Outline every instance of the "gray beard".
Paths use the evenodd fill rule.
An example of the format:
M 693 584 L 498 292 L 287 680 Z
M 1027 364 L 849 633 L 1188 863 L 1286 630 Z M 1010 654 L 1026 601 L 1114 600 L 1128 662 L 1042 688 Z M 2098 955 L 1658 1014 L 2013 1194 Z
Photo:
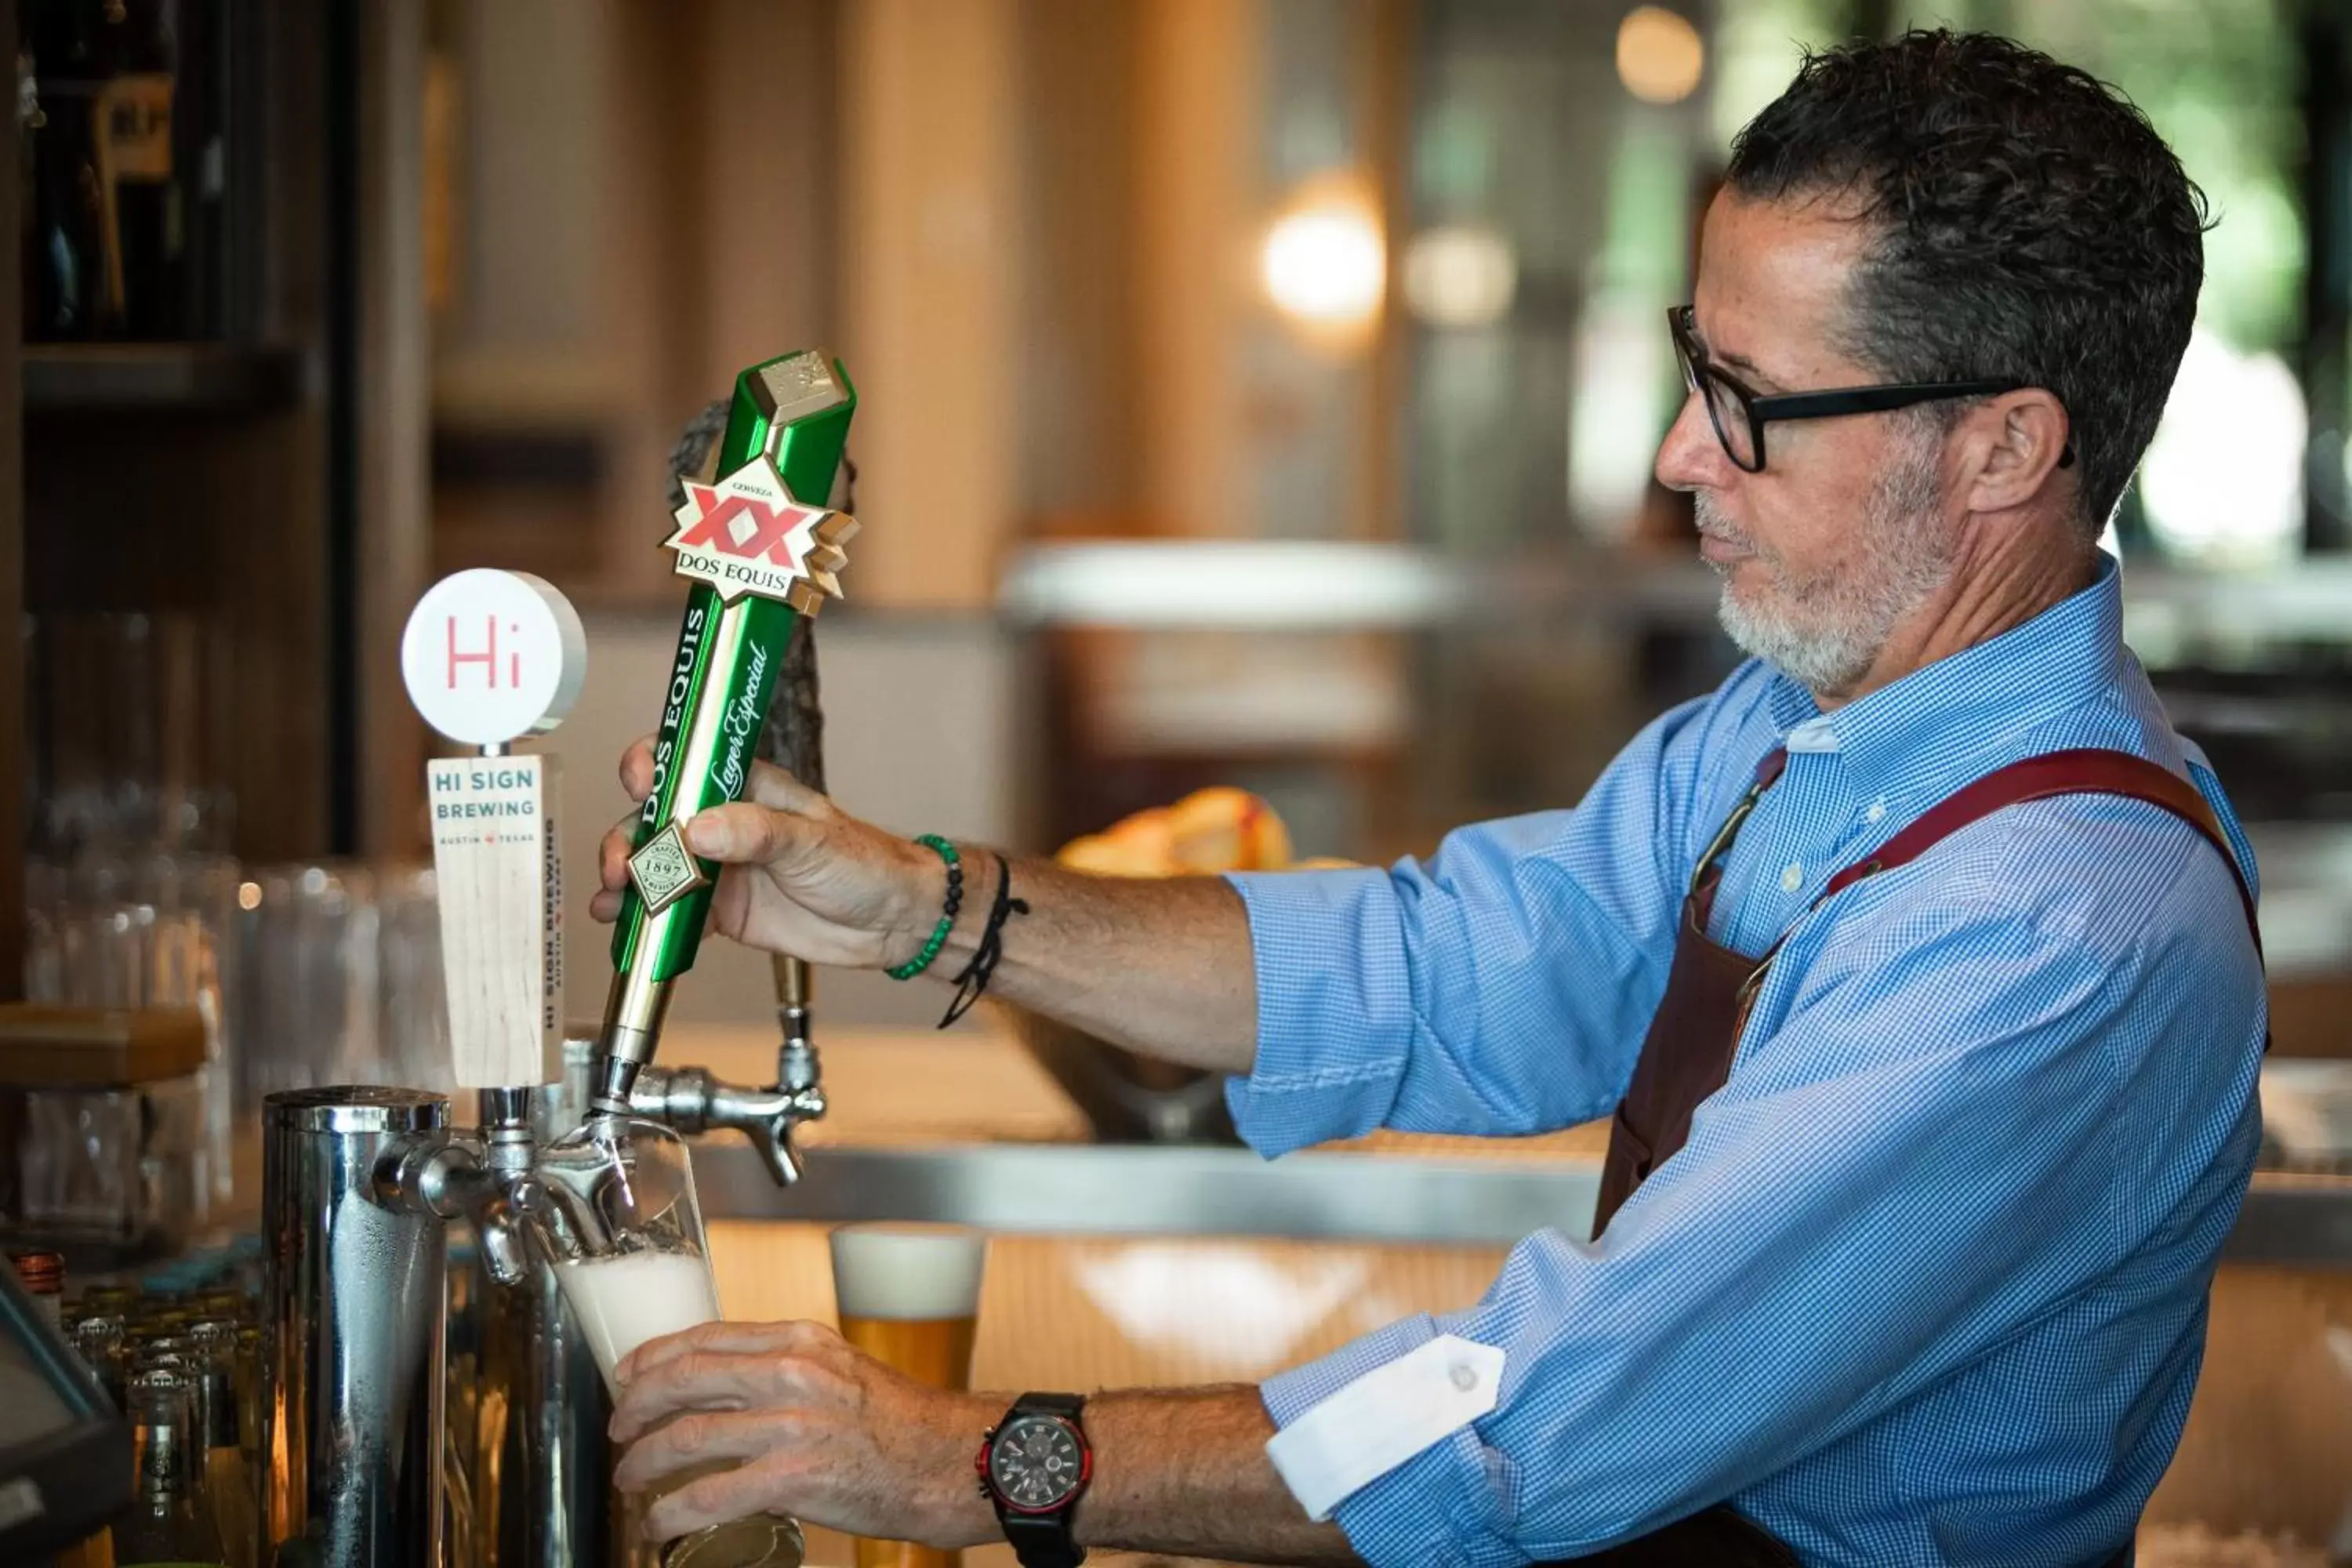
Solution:
M 1937 442 L 1882 476 L 1867 500 L 1853 549 L 1839 567 L 1810 581 L 1792 581 L 1777 557 L 1759 552 L 1759 560 L 1774 578 L 1768 592 L 1749 599 L 1736 597 L 1727 581 L 1718 605 L 1718 620 L 1734 644 L 1815 693 L 1851 690 L 1876 663 L 1897 623 L 1946 584 L 1953 568 L 1958 541 L 1937 515 Z M 1710 496 L 1702 490 L 1694 497 L 1701 529 L 1756 550 L 1756 543 L 1714 510 Z

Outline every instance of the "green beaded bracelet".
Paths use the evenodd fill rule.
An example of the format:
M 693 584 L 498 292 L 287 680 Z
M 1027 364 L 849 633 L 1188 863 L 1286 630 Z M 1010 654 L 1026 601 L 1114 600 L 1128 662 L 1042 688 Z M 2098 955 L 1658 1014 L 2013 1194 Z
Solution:
M 885 971 L 891 979 L 901 981 L 909 980 L 928 969 L 940 952 L 952 929 L 960 909 L 962 889 L 962 875 L 960 854 L 952 843 L 936 834 L 925 834 L 914 841 L 931 848 L 940 856 L 947 868 L 947 889 L 943 914 L 919 952 L 913 959 Z

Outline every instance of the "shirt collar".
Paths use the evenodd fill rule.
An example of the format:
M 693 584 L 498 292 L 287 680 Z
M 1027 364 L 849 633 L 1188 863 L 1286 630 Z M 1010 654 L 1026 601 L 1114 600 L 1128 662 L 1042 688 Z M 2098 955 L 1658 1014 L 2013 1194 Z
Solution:
M 2092 700 L 2116 679 L 2123 646 L 2119 571 L 2114 560 L 2102 552 L 2095 583 L 2009 632 L 1935 662 L 1825 715 L 1804 688 L 1777 672 L 1769 701 L 1790 753 L 1835 752 L 1842 757 L 1849 784 L 1860 795 L 1948 793 L 1985 772 L 1984 763 L 2025 732 Z

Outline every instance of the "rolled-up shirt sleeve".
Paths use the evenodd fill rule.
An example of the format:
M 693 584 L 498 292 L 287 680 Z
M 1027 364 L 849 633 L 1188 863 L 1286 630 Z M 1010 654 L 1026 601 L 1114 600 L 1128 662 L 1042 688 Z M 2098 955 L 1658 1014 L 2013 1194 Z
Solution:
M 1697 748 L 1696 702 L 1661 716 L 1621 754 L 1579 807 L 1486 823 L 1451 833 L 1427 865 L 1408 857 L 1391 868 L 1232 875 L 1248 910 L 1256 974 L 1259 1029 L 1254 1070 L 1227 1090 L 1238 1130 L 1250 1145 L 1269 1155 L 1387 1126 L 1407 1131 L 1512 1136 L 1563 1127 L 1604 1112 L 1620 1095 L 1670 965 Z
M 1510 1565 L 1599 1551 L 1739 1493 L 1958 1372 L 2013 1335 L 2057 1325 L 2070 1355 L 2129 1357 L 2151 1353 L 2129 1321 L 2065 1315 L 2127 1256 L 2137 1269 L 2204 1269 L 2234 1214 L 2260 1131 L 2246 1089 L 2259 1057 L 2230 1043 L 2261 1038 L 2261 993 L 2251 954 L 2209 935 L 2242 919 L 2220 863 L 2185 828 L 2171 837 L 2124 907 L 2168 910 L 2158 924 L 2094 919 L 2087 906 L 2116 889 L 2026 890 L 2019 897 L 1848 895 L 1874 901 L 1800 973 L 1776 974 L 1730 1083 L 1700 1107 L 1685 1152 L 1664 1163 L 1593 1244 L 1549 1231 L 1519 1244 L 1480 1303 L 1462 1313 L 1407 1320 L 1263 1385 L 1265 1406 L 1286 1429 L 1341 1385 L 1440 1333 L 1506 1352 L 1497 1406 L 1346 1498 L 1334 1515 L 1371 1564 Z M 2180 1173 L 2226 1168 L 2235 1179 L 2182 1184 Z

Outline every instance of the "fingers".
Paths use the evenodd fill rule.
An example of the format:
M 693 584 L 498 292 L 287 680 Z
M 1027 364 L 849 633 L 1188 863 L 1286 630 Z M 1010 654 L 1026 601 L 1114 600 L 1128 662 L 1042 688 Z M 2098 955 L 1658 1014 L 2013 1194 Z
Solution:
M 744 1352 L 696 1348 L 658 1364 L 638 1369 L 625 1386 L 608 1429 L 615 1441 L 630 1442 L 683 1410 L 739 1410 L 761 1406 L 801 1406 L 832 1398 L 845 1386 L 841 1373 L 809 1355 L 772 1346 Z
M 747 786 L 746 798 L 761 805 L 819 818 L 831 814 L 834 808 L 826 796 L 803 784 L 785 770 L 766 763 L 754 763 Z
M 590 909 L 592 919 L 607 923 L 618 917 L 622 892 L 628 884 L 627 860 L 635 847 L 635 814 L 622 818 L 604 835 L 599 845 L 599 890 L 592 898 Z
M 714 1321 L 650 1341 L 639 1346 L 615 1368 L 616 1378 L 625 1387 L 639 1374 L 685 1355 L 702 1351 L 739 1353 L 810 1349 L 823 1339 L 838 1338 L 823 1325 L 803 1320 L 761 1322 Z
M 755 762 L 746 788 L 746 798 L 773 808 L 814 816 L 831 810 L 830 802 L 822 794 L 798 782 L 787 771 L 765 762 Z M 652 736 L 642 736 L 625 751 L 619 765 L 619 778 L 631 801 L 642 803 L 652 791 L 656 776 Z
M 674 1540 L 705 1528 L 765 1513 L 787 1514 L 793 1511 L 792 1499 L 785 1495 L 792 1477 L 803 1462 L 782 1454 L 751 1464 L 699 1479 L 660 1499 L 646 1513 L 643 1534 L 649 1541 Z
M 624 788 L 632 801 L 642 802 L 651 792 L 654 781 L 653 736 L 647 735 L 638 739 L 625 751 L 619 768 L 619 776 Z
M 607 1429 L 615 1442 L 631 1442 L 683 1410 L 740 1410 L 780 1399 L 789 1402 L 806 1381 L 796 1360 L 788 1356 L 696 1351 L 636 1375 L 624 1389 Z
M 602 838 L 599 850 L 599 878 L 601 889 L 607 891 L 618 891 L 627 885 L 627 860 L 634 848 L 634 834 L 637 820 L 635 813 L 617 821 Z
M 622 891 L 627 884 L 626 860 L 633 849 L 636 814 L 633 813 L 622 818 L 603 838 L 599 849 L 599 891 L 591 898 L 590 916 L 602 923 L 617 919 Z M 651 735 L 635 741 L 624 752 L 617 771 L 624 788 L 631 801 L 641 803 L 652 790 L 655 773 Z
M 650 1431 L 631 1445 L 614 1476 L 615 1484 L 630 1491 L 647 1489 L 673 1474 L 719 1462 L 756 1458 L 796 1438 L 805 1424 L 791 1411 L 751 1412 L 688 1412 Z
M 687 844 L 696 854 L 723 864 L 766 864 L 794 856 L 814 846 L 823 837 L 824 828 L 809 817 L 759 804 L 745 802 L 709 808 L 694 816 L 686 826 Z

